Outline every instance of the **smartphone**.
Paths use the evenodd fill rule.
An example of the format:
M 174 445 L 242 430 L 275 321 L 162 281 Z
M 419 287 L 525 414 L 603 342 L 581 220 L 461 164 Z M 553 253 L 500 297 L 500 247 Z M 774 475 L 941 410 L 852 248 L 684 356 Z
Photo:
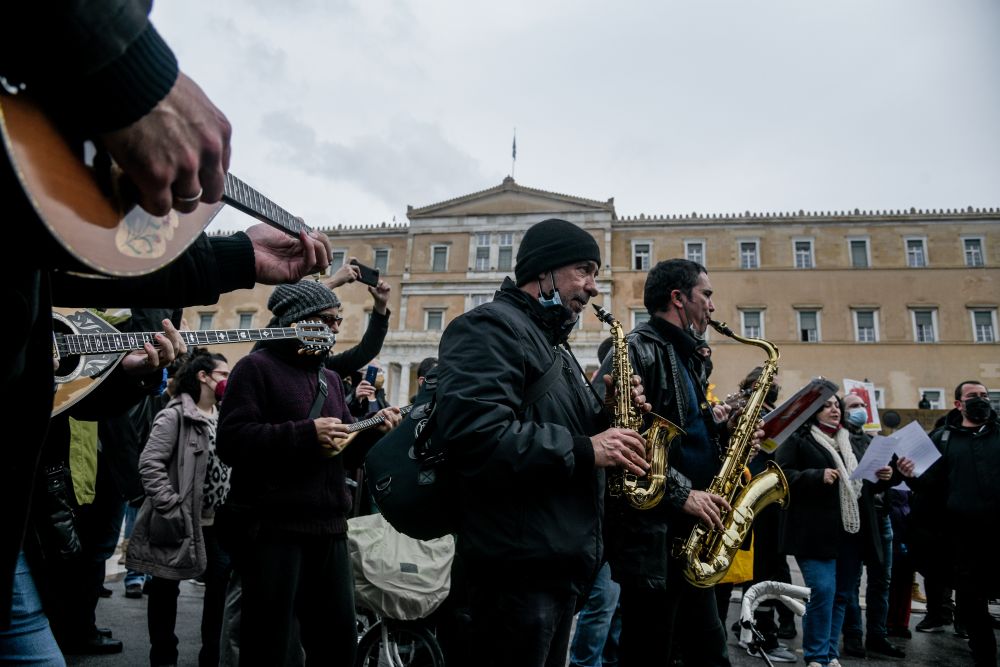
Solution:
M 365 380 L 370 384 L 374 386 L 377 376 L 379 368 L 373 365 L 369 365 L 366 371 Z
M 355 260 L 351 260 L 350 264 L 357 266 L 360 271 L 360 282 L 373 287 L 377 287 L 380 276 L 380 271 L 376 269 L 361 264 Z

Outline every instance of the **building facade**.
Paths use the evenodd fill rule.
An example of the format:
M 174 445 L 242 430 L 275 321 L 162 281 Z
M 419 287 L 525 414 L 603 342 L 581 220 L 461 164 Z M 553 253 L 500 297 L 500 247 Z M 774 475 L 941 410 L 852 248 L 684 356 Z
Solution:
M 530 225 L 550 217 L 562 217 L 588 230 L 599 243 L 605 263 L 598 278 L 599 302 L 629 328 L 648 317 L 643 306 L 643 285 L 648 268 L 665 259 L 683 256 L 706 265 L 714 288 L 715 317 L 746 337 L 765 337 L 781 350 L 779 384 L 789 393 L 817 375 L 841 383 L 843 378 L 871 381 L 876 386 L 880 408 L 915 408 L 924 394 L 935 408 L 951 407 L 953 385 L 968 378 L 985 383 L 995 403 L 1000 403 L 1000 347 L 997 343 L 1000 299 L 1000 210 L 761 213 L 617 217 L 613 199 L 599 201 L 524 187 L 509 177 L 496 187 L 408 211 L 409 224 L 326 229 L 334 250 L 332 271 L 351 257 L 379 269 L 392 288 L 390 331 L 377 363 L 386 369 L 387 394 L 395 404 L 405 404 L 415 389 L 415 368 L 422 358 L 436 355 L 441 332 L 453 318 L 489 299 L 506 275 L 512 275 L 519 241 Z M 190 308 L 184 313 L 192 329 L 264 327 L 270 316 L 265 306 L 272 288 L 262 286 L 225 295 L 215 306 Z M 739 343 L 712 331 L 708 337 L 713 349 L 715 395 L 722 396 L 735 391 L 740 378 L 765 359 L 761 349 Z M 361 339 L 372 302 L 363 284 L 339 287 L 345 319 L 337 345 L 343 350 Z M 585 369 L 597 368 L 596 349 L 609 331 L 594 315 L 585 313 L 570 343 Z M 233 345 L 225 350 L 231 363 L 248 350 Z

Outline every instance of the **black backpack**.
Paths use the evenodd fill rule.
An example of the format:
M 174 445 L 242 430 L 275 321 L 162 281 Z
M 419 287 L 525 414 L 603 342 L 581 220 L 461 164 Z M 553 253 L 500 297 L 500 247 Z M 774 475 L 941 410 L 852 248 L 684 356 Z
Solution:
M 447 443 L 433 437 L 435 429 L 435 394 L 437 387 L 437 367 L 427 374 L 414 402 L 414 407 L 398 426 L 376 443 L 368 453 L 364 464 L 366 481 L 373 499 L 384 517 L 397 531 L 419 540 L 435 539 L 456 532 L 458 527 L 458 500 L 456 475 L 448 459 Z M 522 411 L 546 393 L 558 377 L 562 368 L 562 353 L 557 353 L 549 370 L 526 390 Z

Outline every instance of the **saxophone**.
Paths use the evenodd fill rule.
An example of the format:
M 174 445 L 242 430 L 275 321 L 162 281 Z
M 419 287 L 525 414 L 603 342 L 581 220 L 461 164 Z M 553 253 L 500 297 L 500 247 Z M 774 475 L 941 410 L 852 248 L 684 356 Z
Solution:
M 779 352 L 776 347 L 765 339 L 743 337 L 736 334 L 724 323 L 708 320 L 718 332 L 739 342 L 763 348 L 768 356 L 760 376 L 752 389 L 732 435 L 721 469 L 707 490 L 726 499 L 733 509 L 729 512 L 723 511 L 721 518 L 725 531 L 698 523 L 675 554 L 686 560 L 684 576 L 693 586 L 704 588 L 711 587 L 723 577 L 731 566 L 734 557 L 748 533 L 755 516 L 768 505 L 777 501 L 784 508 L 789 498 L 788 483 L 780 467 L 770 460 L 765 470 L 748 481 L 744 479 L 744 471 L 751 455 L 751 444 L 765 397 L 778 369 Z
M 646 431 L 642 433 L 643 415 L 634 404 L 631 394 L 631 379 L 633 374 L 622 324 L 597 304 L 592 304 L 599 319 L 610 325 L 613 342 L 614 363 L 612 369 L 612 376 L 615 393 L 615 401 L 612 426 L 631 429 L 642 434 L 646 442 L 647 457 L 650 461 L 650 468 L 644 479 L 624 470 L 619 470 L 612 474 L 609 480 L 609 495 L 616 497 L 624 494 L 629 503 L 637 509 L 643 510 L 655 507 L 661 500 L 665 492 L 668 448 L 672 440 L 683 433 L 682 429 L 659 415 L 651 414 L 652 423 Z

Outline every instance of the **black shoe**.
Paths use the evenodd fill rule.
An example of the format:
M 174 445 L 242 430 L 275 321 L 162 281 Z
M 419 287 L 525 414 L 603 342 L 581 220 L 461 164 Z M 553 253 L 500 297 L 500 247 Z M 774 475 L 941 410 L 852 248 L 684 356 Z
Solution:
M 964 625 L 958 622 L 955 622 L 953 627 L 954 629 L 954 636 L 963 639 L 968 639 L 969 637 L 968 633 Z
M 923 620 L 916 624 L 915 629 L 919 632 L 926 633 L 943 632 L 944 622 L 931 617 L 925 617 Z
M 104 628 L 98 627 L 94 630 L 96 630 L 97 635 L 108 638 L 112 638 L 112 630 L 109 628 Z
M 866 643 L 866 647 L 868 652 L 884 656 L 896 658 L 905 658 L 905 652 L 888 642 L 887 638 L 873 639 L 870 638 Z
M 112 597 L 113 591 L 105 586 L 102 585 L 99 590 L 100 597 L 105 598 Z
M 741 630 L 740 622 L 741 621 L 737 620 L 730 627 L 731 631 L 738 634 Z
M 889 628 L 887 631 L 887 635 L 891 637 L 904 638 L 908 639 L 912 637 L 912 632 L 907 628 Z
M 123 649 L 123 643 L 119 640 L 111 639 L 100 635 L 96 635 L 86 639 L 69 642 L 61 647 L 64 654 L 71 655 L 101 655 L 121 653 Z
M 780 623 L 777 633 L 777 637 L 783 639 L 791 639 L 797 637 L 797 632 L 794 621 L 794 619 L 786 623 Z
M 133 583 L 126 586 L 125 597 L 128 598 L 135 599 L 142 598 L 143 594 L 143 585 L 139 583 Z
M 845 635 L 843 643 L 843 651 L 844 653 L 853 657 L 864 658 L 866 657 L 866 652 L 860 637 L 846 637 Z

